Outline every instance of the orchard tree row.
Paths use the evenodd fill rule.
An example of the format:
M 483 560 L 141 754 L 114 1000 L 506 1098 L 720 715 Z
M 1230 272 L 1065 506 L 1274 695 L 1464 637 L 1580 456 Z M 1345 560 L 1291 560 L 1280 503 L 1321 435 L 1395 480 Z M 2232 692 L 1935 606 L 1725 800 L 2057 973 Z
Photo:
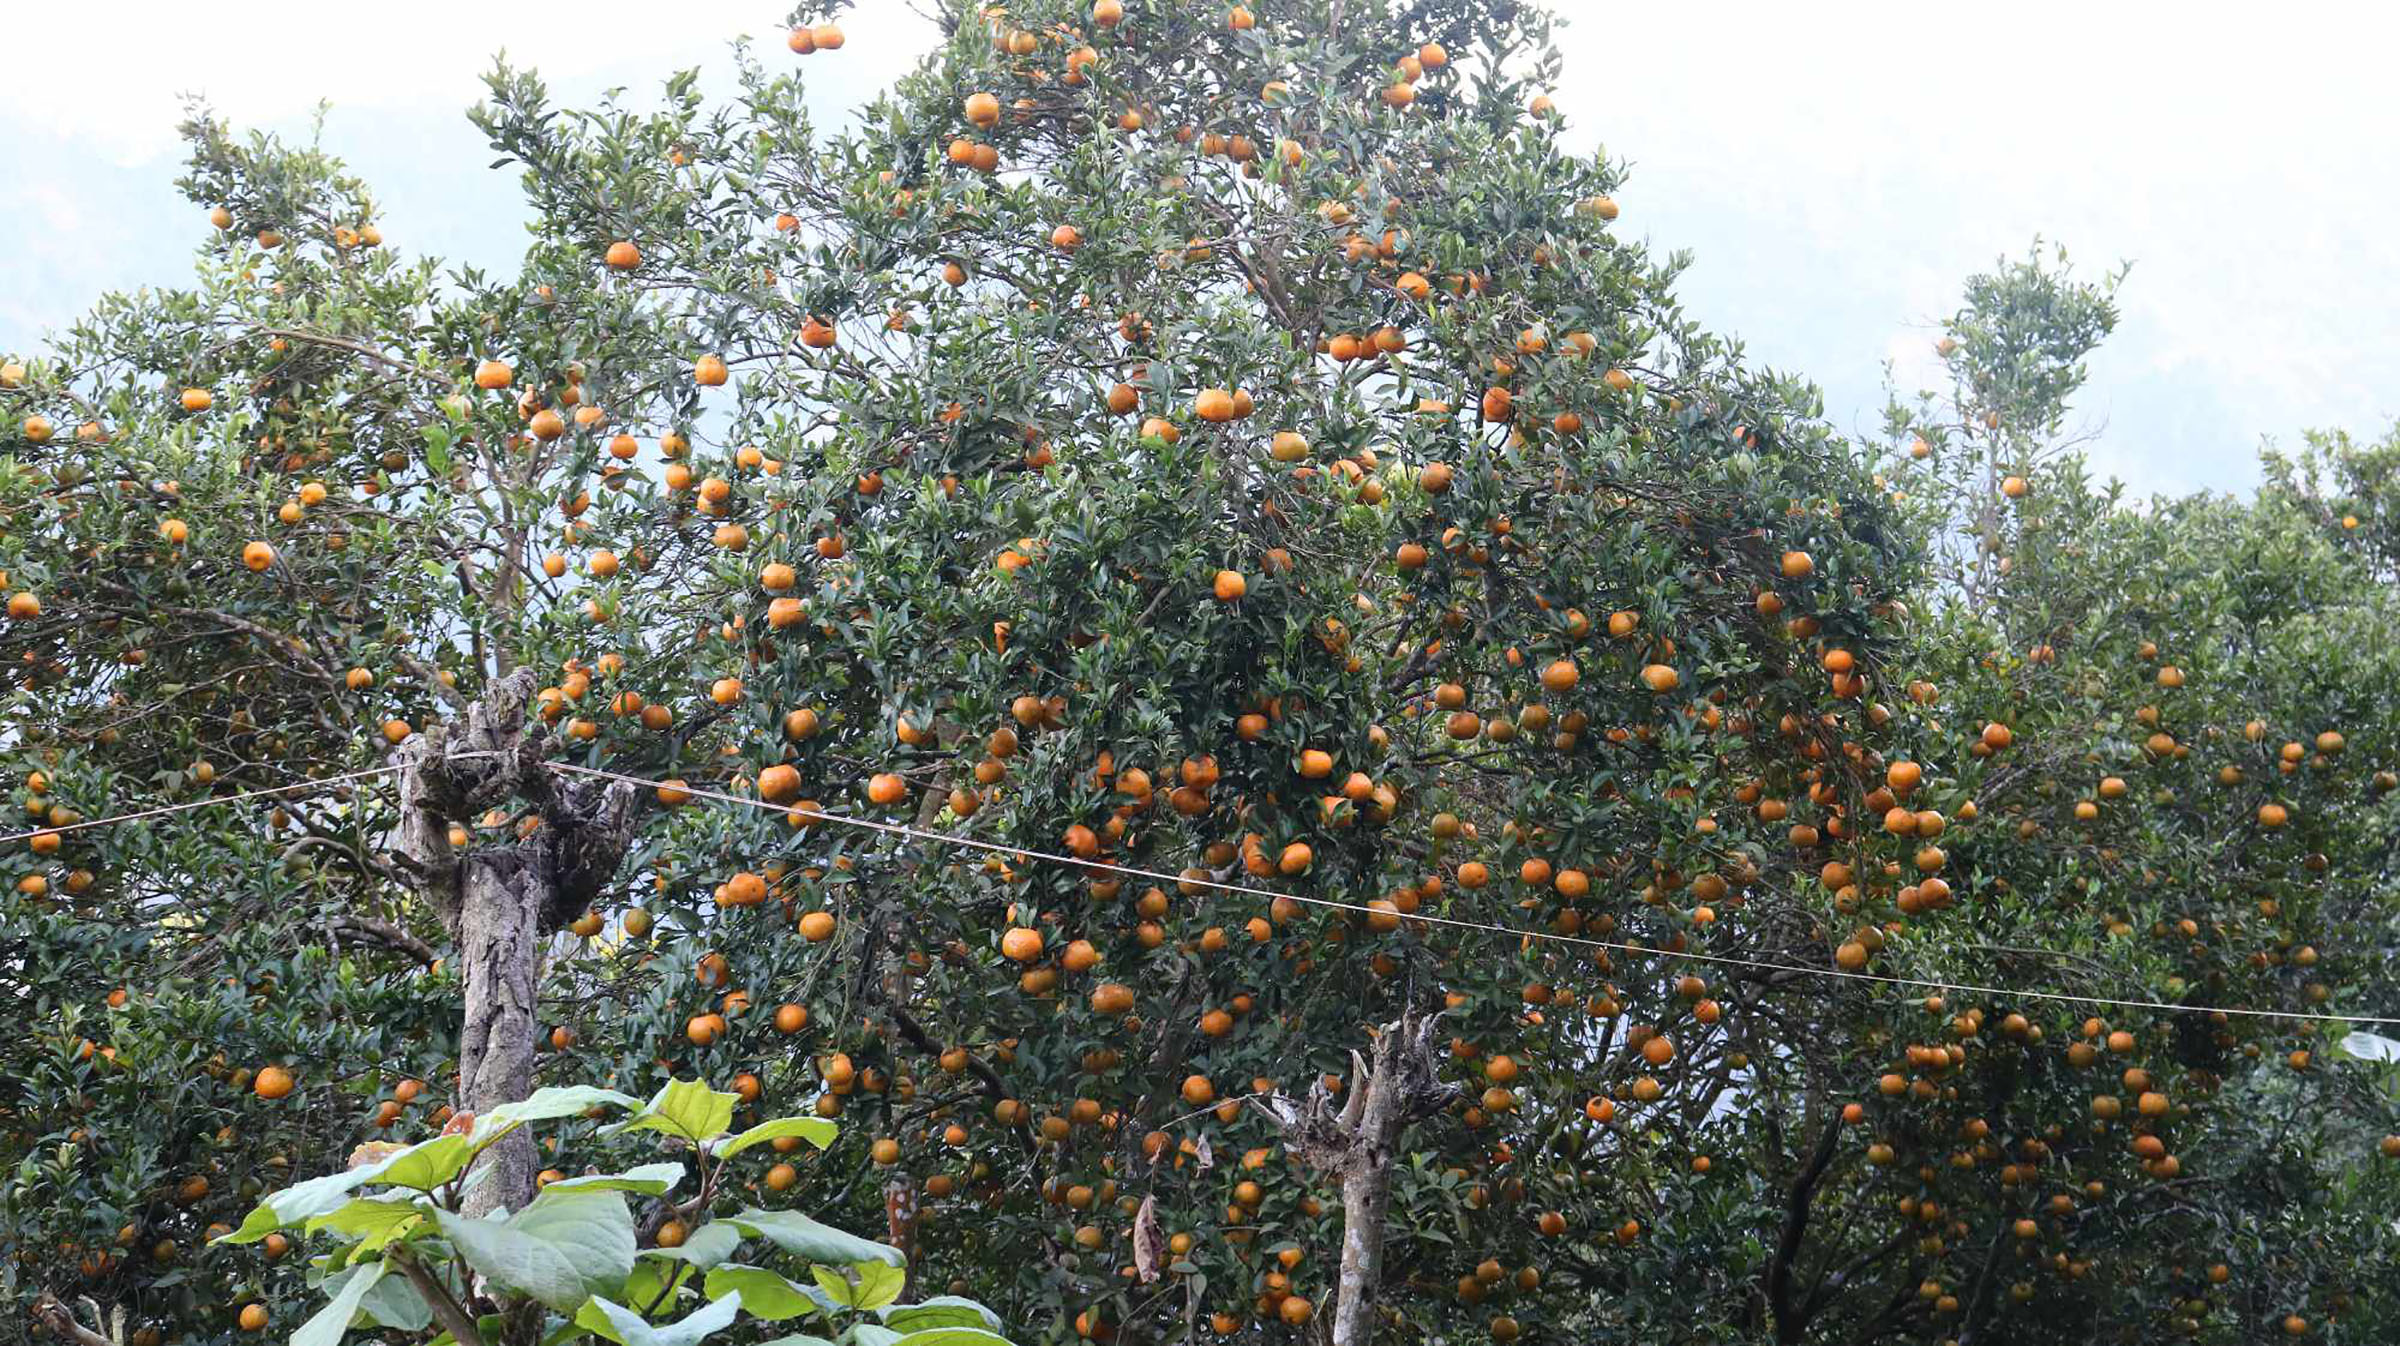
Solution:
M 2313 435 L 2254 498 L 2137 499 L 2086 474 L 2070 414 L 2116 289 L 2039 250 L 1973 278 L 1939 340 L 1944 387 L 1899 397 L 1871 443 L 1836 435 L 1806 382 L 1760 371 L 1679 307 L 1676 268 L 1619 226 L 1621 169 L 1561 123 L 1550 14 L 1502 0 L 1028 1 L 946 9 L 939 47 L 839 135 L 811 126 L 804 81 L 851 50 L 834 15 L 808 8 L 715 99 L 679 73 L 655 105 L 558 106 L 532 72 L 501 64 L 473 118 L 520 180 L 535 233 L 515 275 L 447 269 L 383 235 L 370 191 L 327 155 L 192 116 L 184 189 L 206 234 L 187 285 L 109 298 L 43 352 L 0 363 L 0 653 L 9 673 L 0 773 L 22 821 L 0 846 L 0 1271 L 38 1333 L 117 1346 L 244 1342 L 1055 1342 L 2372 1342 L 2400 1334 L 2400 1044 L 2350 1021 L 2400 1016 L 2394 796 L 2400 783 L 2400 444 Z

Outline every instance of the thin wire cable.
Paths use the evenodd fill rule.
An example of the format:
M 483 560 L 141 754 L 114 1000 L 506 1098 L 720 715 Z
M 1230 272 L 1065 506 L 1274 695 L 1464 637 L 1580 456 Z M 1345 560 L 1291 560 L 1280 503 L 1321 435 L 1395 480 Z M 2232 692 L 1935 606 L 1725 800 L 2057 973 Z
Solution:
M 1824 977 L 1922 989 L 2179 1013 L 2400 1026 L 2400 1018 L 2232 1007 L 2196 1006 L 2149 1000 L 2082 995 L 1913 978 L 1666 949 L 1424 914 L 1402 914 L 1335 899 L 1254 888 L 1210 879 L 1113 864 L 849 815 L 832 814 L 697 787 L 560 762 L 547 762 L 547 769 L 653 788 L 667 787 L 701 798 L 926 841 L 1162 882 L 1205 887 L 1233 894 L 1294 902 L 1367 915 L 1603 950 L 1814 977 Z
M 1 845 L 45 835 L 55 835 L 243 801 L 249 799 L 282 795 L 395 773 L 402 769 L 397 765 L 386 765 L 327 777 L 306 780 L 225 795 L 218 795 L 116 815 L 0 836 Z

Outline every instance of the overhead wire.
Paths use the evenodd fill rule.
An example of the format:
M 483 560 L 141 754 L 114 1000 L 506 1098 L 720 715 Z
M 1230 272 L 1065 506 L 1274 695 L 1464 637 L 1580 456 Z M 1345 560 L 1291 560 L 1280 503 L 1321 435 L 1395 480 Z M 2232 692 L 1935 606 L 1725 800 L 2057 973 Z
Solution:
M 1061 866 L 1274 901 L 1281 900 L 1411 925 L 1432 925 L 1534 942 L 1803 977 L 1824 978 L 1920 990 L 2171 1013 L 2400 1027 L 2400 1018 L 2233 1006 L 2192 1005 L 2150 999 L 2052 991 L 1880 973 L 1683 950 L 1423 913 L 1406 913 L 1318 895 L 1275 891 L 1198 875 L 1170 873 L 880 820 L 769 801 L 688 784 L 561 762 L 545 762 L 543 769 L 655 790 L 670 789 L 696 799 L 770 811 L 789 817 Z M 0 844 L 120 824 L 394 774 L 403 768 L 387 765 L 2 835 Z

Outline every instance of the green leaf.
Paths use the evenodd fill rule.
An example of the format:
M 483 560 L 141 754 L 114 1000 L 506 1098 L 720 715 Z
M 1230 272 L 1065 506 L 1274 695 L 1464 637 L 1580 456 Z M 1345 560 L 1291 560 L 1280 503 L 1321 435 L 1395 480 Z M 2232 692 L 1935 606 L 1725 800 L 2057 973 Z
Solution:
M 823 1295 L 835 1305 L 846 1308 L 855 1308 L 856 1289 L 848 1278 L 842 1275 L 838 1268 L 822 1265 L 811 1265 L 810 1270 Z
M 420 1221 L 427 1211 L 412 1195 L 382 1197 L 354 1197 L 339 1209 L 310 1219 L 305 1224 L 305 1233 L 329 1231 L 357 1239 L 362 1253 L 378 1251 Z
M 900 1340 L 903 1334 L 886 1327 L 861 1321 L 853 1325 L 845 1335 L 850 1346 L 892 1346 Z
M 359 1308 L 368 1323 L 378 1326 L 396 1328 L 410 1333 L 423 1331 L 432 1321 L 431 1308 L 404 1276 L 387 1275 L 378 1279 L 362 1300 Z
M 423 431 L 426 447 L 426 461 L 429 469 L 436 476 L 444 476 L 449 472 L 451 436 L 445 428 L 428 426 Z
M 900 1337 L 894 1346 L 1011 1346 L 1007 1338 L 991 1331 L 976 1327 L 958 1326 L 945 1326 L 910 1332 Z
M 859 1310 L 874 1310 L 893 1303 L 905 1284 L 906 1273 L 902 1266 L 880 1262 L 855 1263 L 850 1269 L 855 1275 L 855 1281 L 834 1266 L 812 1265 L 811 1271 L 819 1286 L 839 1305 Z
M 907 1276 L 904 1266 L 877 1262 L 855 1265 L 853 1271 L 859 1281 L 855 1306 L 864 1310 L 880 1309 L 895 1302 L 905 1287 Z
M 884 1324 L 904 1332 L 916 1332 L 938 1327 L 959 1326 L 972 1327 L 980 1325 L 996 1331 L 1004 1325 L 997 1314 L 977 1301 L 957 1296 L 944 1295 L 913 1303 L 888 1305 L 878 1310 L 878 1315 Z
M 817 1336 L 805 1334 L 791 1334 L 762 1343 L 761 1346 L 835 1346 L 832 1342 Z
M 898 1250 L 833 1228 L 796 1212 L 777 1212 L 748 1208 L 719 1222 L 735 1226 L 750 1236 L 767 1238 L 784 1251 L 812 1263 L 844 1265 L 878 1262 L 894 1266 L 905 1266 L 905 1259 Z
M 686 1171 L 680 1162 L 663 1161 L 639 1166 L 622 1173 L 585 1175 L 556 1181 L 543 1188 L 543 1192 L 601 1190 L 629 1191 L 655 1197 L 662 1196 L 679 1184 Z
M 340 1208 L 349 1199 L 349 1194 L 366 1181 L 366 1169 L 331 1174 L 299 1183 L 266 1196 L 237 1229 L 212 1241 L 218 1243 L 246 1244 L 263 1239 L 269 1233 Z
M 529 1295 L 560 1313 L 573 1313 L 588 1296 L 603 1288 L 615 1288 L 631 1272 L 635 1257 L 634 1221 L 621 1193 L 612 1190 L 539 1195 L 527 1208 L 503 1221 L 471 1220 L 446 1211 L 436 1212 L 444 1233 L 468 1263 L 500 1286 Z
M 603 1135 L 642 1130 L 658 1130 L 680 1135 L 698 1144 L 728 1131 L 738 1094 L 714 1090 L 701 1082 L 676 1080 L 663 1087 L 637 1117 L 604 1130 Z
M 332 1289 L 328 1282 L 329 1302 L 291 1334 L 289 1346 L 338 1346 L 353 1321 L 366 1294 L 385 1275 L 385 1267 L 380 1261 L 364 1263 L 341 1274 L 339 1289 Z
M 729 1258 L 742 1241 L 744 1232 L 726 1221 L 713 1221 L 689 1232 L 683 1245 L 673 1248 L 652 1247 L 641 1250 L 641 1257 L 681 1261 L 701 1270 L 713 1267 Z
M 616 1297 L 621 1303 L 632 1305 L 665 1305 L 680 1300 L 680 1289 L 690 1274 L 690 1268 L 682 1265 L 662 1268 L 647 1262 L 638 1262 Z M 613 1323 L 596 1305 L 600 1297 L 596 1296 L 583 1304 L 576 1314 L 574 1324 L 622 1345 L 623 1338 Z
M 781 1321 L 829 1307 L 813 1288 L 801 1286 L 766 1268 L 730 1263 L 708 1272 L 704 1287 L 706 1295 L 712 1299 L 739 1292 L 745 1308 L 751 1315 L 770 1321 Z
M 459 1150 L 459 1168 L 464 1166 L 463 1137 L 443 1136 L 394 1153 L 377 1162 L 304 1181 L 267 1196 L 234 1232 L 211 1242 L 241 1244 L 259 1241 L 271 1232 L 337 1210 L 347 1202 L 350 1193 L 363 1186 L 379 1182 L 415 1186 L 403 1178 L 416 1178 L 439 1170 L 452 1150 Z M 398 1169 L 403 1177 L 391 1176 Z
M 617 1331 L 619 1340 L 626 1346 L 692 1346 L 733 1322 L 741 1309 L 741 1296 L 737 1293 L 713 1301 L 677 1322 L 658 1326 L 650 1325 L 638 1312 L 595 1296 L 591 1302 Z
M 583 1114 L 595 1106 L 609 1106 L 638 1111 L 643 1107 L 639 1099 L 615 1090 L 581 1085 L 547 1087 L 536 1090 L 524 1100 L 498 1106 L 478 1116 L 472 1133 L 478 1150 L 522 1124 Z
M 454 1133 L 437 1137 L 389 1158 L 374 1181 L 428 1192 L 455 1178 L 473 1158 L 475 1150 L 467 1135 Z
M 754 1126 L 724 1142 L 717 1152 L 722 1158 L 729 1159 L 749 1148 L 784 1136 L 796 1136 L 806 1139 L 820 1150 L 828 1148 L 837 1136 L 839 1127 L 831 1121 L 811 1116 L 794 1116 L 773 1119 Z

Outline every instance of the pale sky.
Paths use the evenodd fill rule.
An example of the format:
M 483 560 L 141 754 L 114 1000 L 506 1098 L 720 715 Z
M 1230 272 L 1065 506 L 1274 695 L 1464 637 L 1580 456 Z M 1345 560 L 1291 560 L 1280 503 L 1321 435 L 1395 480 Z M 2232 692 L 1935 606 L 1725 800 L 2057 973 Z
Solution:
M 1746 340 L 1755 359 L 1817 381 L 1838 427 L 1872 434 L 1883 402 L 1882 362 L 1923 378 L 1935 321 L 1954 306 L 1962 278 L 2040 236 L 2063 243 L 2090 274 L 2132 260 L 2119 331 L 2097 359 L 2081 404 L 2096 466 L 2142 492 L 2247 488 L 2262 436 L 2289 441 L 2310 426 L 2379 434 L 2400 411 L 2400 106 L 2388 90 L 2400 10 L 2305 3 L 2212 12 L 2208 6 L 2101 3 L 1591 5 L 1562 0 L 1566 75 L 1555 95 L 1579 147 L 1600 144 L 1632 166 L 1617 227 L 1696 256 L 1680 292 L 1696 318 Z M 846 47 L 800 59 L 784 52 L 776 0 L 586 1 L 573 7 L 427 0 L 403 9 L 304 5 L 240 23 L 212 4 L 30 5 L 6 23 L 15 51 L 87 54 L 50 63 L 52 86 L 21 78 L 0 110 L 0 189 L 16 208 L 0 286 L 0 352 L 24 352 L 110 289 L 179 281 L 207 224 L 176 195 L 178 95 L 202 92 L 237 123 L 300 136 L 317 101 L 332 102 L 324 143 L 374 186 L 390 244 L 505 273 L 522 247 L 524 215 L 512 171 L 489 171 L 489 154 L 463 116 L 496 49 L 537 68 L 564 102 L 619 84 L 645 95 L 673 68 L 722 65 L 727 41 L 747 31 L 767 61 L 799 61 L 822 120 L 866 99 L 930 45 L 933 30 L 898 0 L 870 0 L 844 19 Z

